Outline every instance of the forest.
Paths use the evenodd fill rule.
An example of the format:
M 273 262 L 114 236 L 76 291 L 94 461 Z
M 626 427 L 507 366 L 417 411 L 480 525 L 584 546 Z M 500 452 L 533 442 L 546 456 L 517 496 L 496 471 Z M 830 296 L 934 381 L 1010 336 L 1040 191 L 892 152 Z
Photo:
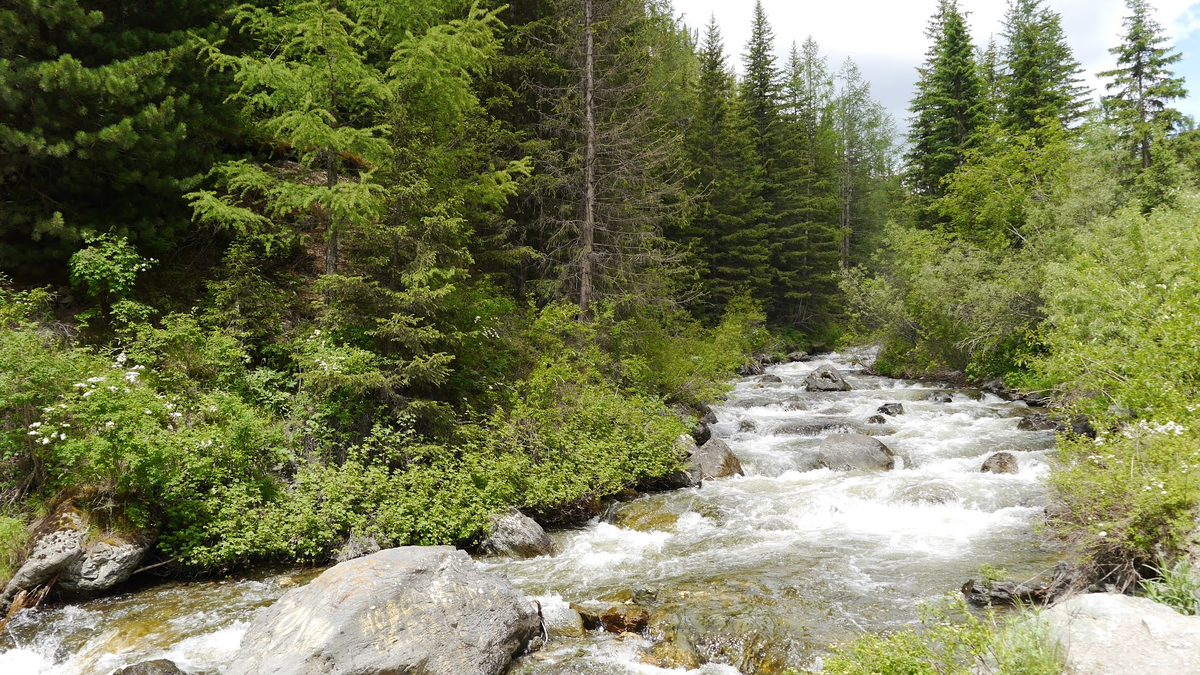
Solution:
M 1001 35 L 978 45 L 956 0 L 938 0 L 925 35 L 930 44 L 906 121 L 893 121 L 852 59 L 832 64 L 816 41 L 779 45 L 760 1 L 745 17 L 753 32 L 747 45 L 726 45 L 716 21 L 692 32 L 667 0 L 251 0 L 2 0 L 0 33 L 0 583 L 15 572 L 36 521 L 69 501 L 105 529 L 154 533 L 154 560 L 181 577 L 218 574 L 266 563 L 326 563 L 353 537 L 389 545 L 478 543 L 490 516 L 512 505 L 550 525 L 591 518 L 606 498 L 651 485 L 681 468 L 677 441 L 724 392 L 739 370 L 798 351 L 877 343 L 881 375 L 992 384 L 1088 422 L 1092 433 L 1060 433 L 1050 489 L 1060 507 L 1049 526 L 1092 578 L 1130 588 L 1187 561 L 1200 497 L 1200 130 L 1173 106 L 1188 95 L 1175 52 L 1147 0 L 1130 0 L 1103 92 L 1088 91 L 1057 14 L 1046 0 L 1009 0 Z

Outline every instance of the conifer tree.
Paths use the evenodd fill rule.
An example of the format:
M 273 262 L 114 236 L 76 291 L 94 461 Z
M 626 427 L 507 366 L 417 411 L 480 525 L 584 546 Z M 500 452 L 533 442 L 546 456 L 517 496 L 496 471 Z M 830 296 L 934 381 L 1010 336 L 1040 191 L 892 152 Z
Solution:
M 1043 6 L 1043 0 L 1010 0 L 1004 26 L 1006 71 L 1003 87 L 1003 125 L 1012 133 L 1033 132 L 1054 121 L 1069 129 L 1080 118 L 1086 105 L 1087 89 L 1081 86 L 1079 76 L 1081 68 L 1065 38 L 1059 14 Z
M 941 0 L 937 12 L 931 19 L 925 35 L 933 41 L 927 55 L 910 109 L 913 115 L 909 136 L 910 148 L 906 156 L 908 182 L 916 195 L 926 201 L 940 197 L 944 192 L 944 180 L 963 163 L 966 151 L 973 146 L 977 132 L 986 120 L 985 90 L 963 13 L 959 9 L 956 0 Z
M 1182 115 L 1167 104 L 1187 95 L 1183 78 L 1175 76 L 1170 67 L 1181 59 L 1182 55 L 1167 46 L 1168 39 L 1161 27 L 1151 14 L 1152 8 L 1146 0 L 1125 0 L 1130 14 L 1124 18 L 1125 33 L 1121 44 L 1109 50 L 1117 57 L 1117 69 L 1099 73 L 1100 77 L 1111 78 L 1105 89 L 1113 93 L 1103 98 L 1106 112 L 1120 128 L 1122 137 L 1144 170 L 1150 168 L 1153 158 L 1152 143 L 1182 121 Z
M 881 200 L 884 196 L 883 190 L 894 176 L 895 127 L 884 106 L 871 97 L 869 82 L 865 81 L 856 64 L 848 57 L 839 74 L 842 85 L 835 102 L 835 127 L 837 135 L 837 161 L 840 244 L 839 248 L 842 266 L 848 268 L 865 260 L 882 228 L 886 204 Z
M 756 0 L 752 22 L 752 32 L 743 54 L 744 75 L 741 84 L 741 95 L 756 151 L 766 163 L 775 149 L 772 142 L 778 121 L 780 82 L 780 73 L 774 52 L 774 35 L 761 1 Z
M 214 23 L 229 3 L 225 0 L 173 0 L 165 2 L 62 0 L 55 2 L 7 0 L 0 7 L 0 268 L 42 273 L 66 260 L 87 234 L 111 232 L 126 237 L 145 251 L 162 251 L 178 243 L 189 229 L 190 220 L 183 196 L 218 156 L 217 145 L 230 137 L 231 117 L 220 103 L 226 94 L 221 78 L 203 76 L 204 68 L 190 44 L 190 32 L 215 37 L 222 30 Z
M 712 316 L 718 315 L 726 303 L 741 294 L 762 297 L 770 280 L 770 253 L 763 221 L 767 207 L 761 196 L 762 168 L 752 145 L 740 105 L 736 101 L 735 80 L 727 65 L 719 28 L 713 18 L 706 27 L 701 48 L 694 114 L 685 136 L 688 158 L 694 172 L 689 179 L 689 187 L 696 196 L 686 243 L 699 254 L 702 274 Z

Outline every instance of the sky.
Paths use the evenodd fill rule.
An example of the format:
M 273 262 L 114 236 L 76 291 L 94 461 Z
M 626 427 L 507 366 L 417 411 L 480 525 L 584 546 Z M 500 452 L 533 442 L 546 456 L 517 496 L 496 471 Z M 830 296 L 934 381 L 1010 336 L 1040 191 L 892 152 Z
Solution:
M 830 68 L 836 71 L 848 56 L 853 59 L 871 84 L 873 95 L 891 111 L 900 129 L 907 129 L 908 105 L 929 41 L 923 34 L 938 0 L 762 0 L 776 39 L 776 49 L 782 61 L 794 40 L 798 44 L 813 35 L 829 59 Z M 1085 70 L 1085 83 L 1098 98 L 1104 86 L 1093 74 L 1115 67 L 1115 58 L 1107 50 L 1119 43 L 1126 9 L 1123 0 L 1047 0 L 1046 5 L 1061 15 L 1063 28 L 1074 54 Z M 1151 0 L 1157 19 L 1184 57 L 1173 70 L 1186 78 L 1195 95 L 1176 103 L 1179 110 L 1200 120 L 1200 3 L 1189 0 Z M 754 0 L 674 0 L 675 10 L 692 29 L 702 30 L 712 15 L 720 26 L 729 62 L 741 70 L 741 55 L 749 35 Z M 960 0 L 977 45 L 985 45 L 993 34 L 999 41 L 1006 0 Z

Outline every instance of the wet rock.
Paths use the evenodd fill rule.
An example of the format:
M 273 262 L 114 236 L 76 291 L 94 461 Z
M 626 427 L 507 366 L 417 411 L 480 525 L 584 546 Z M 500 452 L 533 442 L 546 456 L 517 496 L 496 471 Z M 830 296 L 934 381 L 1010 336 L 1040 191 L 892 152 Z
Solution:
M 1169 607 L 1141 598 L 1115 594 L 1085 594 L 1062 602 L 1043 613 L 1051 637 L 1057 641 L 1065 653 L 1068 665 L 1077 673 L 1094 675 L 1200 675 L 1200 617 L 1181 615 Z
M 554 556 L 556 546 L 539 523 L 512 507 L 505 513 L 492 516 L 489 525 L 489 532 L 479 547 L 482 552 L 526 558 L 541 556 Z
M 699 468 L 703 479 L 709 480 L 744 474 L 740 462 L 726 443 L 719 439 L 714 438 L 705 443 L 692 457 L 691 463 Z
M 639 487 L 646 490 L 662 490 L 687 488 L 700 486 L 702 482 L 702 474 L 700 466 L 694 458 L 699 451 L 693 437 L 685 434 L 680 436 L 676 442 L 677 455 L 684 466 L 680 470 L 659 479 L 649 480 Z
M 0 594 L 0 615 L 5 613 L 16 596 L 23 591 L 29 591 L 48 582 L 82 558 L 87 537 L 86 525 L 82 514 L 70 507 L 62 507 L 49 520 L 37 529 L 42 533 L 37 535 L 27 557 Z
M 953 399 L 952 395 L 948 392 L 942 391 L 936 391 L 928 394 L 923 399 L 930 402 L 945 404 L 946 403 L 951 403 Z
M 585 630 L 597 630 L 602 628 L 600 617 L 606 608 L 600 608 L 590 605 L 576 604 L 572 604 L 568 607 L 578 613 L 584 626 Z
M 586 631 L 581 614 L 565 603 L 557 602 L 543 605 L 541 609 L 542 623 L 547 635 L 551 638 L 560 637 L 567 637 L 576 638 L 585 636 Z
M 994 454 L 985 460 L 980 470 L 982 472 L 988 472 L 1000 474 L 1013 474 L 1018 473 L 1019 469 L 1016 457 L 1012 454 L 1007 452 L 1000 452 Z
M 961 591 L 965 598 L 970 604 L 981 607 L 990 606 L 1007 606 L 1044 604 L 1047 599 L 1047 586 L 1043 584 L 1024 584 L 1006 580 L 987 582 L 978 582 L 972 579 L 964 584 Z
M 657 643 L 652 649 L 651 654 L 662 668 L 674 669 L 679 668 L 686 670 L 694 670 L 700 668 L 702 664 L 694 646 L 670 641 Z
M 877 415 L 870 416 L 866 421 L 870 424 L 885 424 L 889 421 L 882 415 Z
M 344 545 L 340 548 L 335 556 L 335 562 L 339 563 L 344 562 L 375 553 L 381 550 L 381 548 L 373 536 L 368 535 L 364 536 L 357 533 L 352 533 Z
M 758 379 L 759 383 L 781 383 L 784 381 L 779 376 L 772 374 L 765 374 Z
M 700 423 L 706 425 L 712 425 L 718 423 L 718 419 L 715 413 L 711 408 L 700 418 Z
M 1028 431 L 1043 431 L 1056 429 L 1057 423 L 1047 413 L 1034 411 L 1024 416 L 1018 423 L 1018 429 Z
M 877 412 L 885 415 L 894 416 L 904 415 L 905 411 L 902 404 L 898 402 L 890 402 L 882 405 L 877 408 Z
M 1097 435 L 1096 431 L 1088 418 L 1084 416 L 1077 416 L 1071 420 L 1060 425 L 1057 430 L 1061 432 L 1069 432 L 1074 435 L 1084 436 L 1095 439 Z
M 739 423 L 738 430 L 741 433 L 752 433 L 757 431 L 757 427 L 756 423 L 752 420 L 743 420 Z
M 851 387 L 836 368 L 830 365 L 822 365 L 807 376 L 804 382 L 806 390 L 827 392 L 834 391 L 850 391 Z
M 795 351 L 788 354 L 787 358 L 789 362 L 797 362 L 804 361 L 808 356 L 807 352 L 801 351 Z
M 140 663 L 117 670 L 111 675 L 186 675 L 185 671 L 178 668 L 174 662 L 166 659 L 159 659 Z
M 761 375 L 765 372 L 761 365 L 755 363 L 741 366 L 736 373 L 740 376 L 745 377 Z
M 997 394 L 1004 394 L 1007 390 L 1003 378 L 989 378 L 980 383 L 979 388 L 984 391 Z
M 691 435 L 692 441 L 699 446 L 703 444 L 712 438 L 712 431 L 710 425 L 701 423 L 692 429 Z
M 855 469 L 866 470 L 892 470 L 895 466 L 895 455 L 892 450 L 876 438 L 860 434 L 836 434 L 828 437 L 821 444 L 817 459 L 818 465 L 837 471 L 846 471 Z
M 777 435 L 788 435 L 817 436 L 829 433 L 849 433 L 851 430 L 846 425 L 837 423 L 814 423 L 802 424 L 786 424 L 775 427 L 772 432 Z
M 647 610 L 639 606 L 631 604 L 611 606 L 599 615 L 599 624 L 605 631 L 615 633 L 641 633 L 647 626 L 650 616 Z
M 962 498 L 960 494 L 953 486 L 942 483 L 926 483 L 906 487 L 896 492 L 893 496 L 894 501 L 913 504 L 943 504 L 955 502 Z
M 62 571 L 58 579 L 57 588 L 66 595 L 89 597 L 101 594 L 126 581 L 140 566 L 150 548 L 150 537 L 120 533 L 110 533 L 95 541 L 91 542 L 84 548 L 83 553 Z
M 438 675 L 500 675 L 508 666 L 513 656 L 542 633 L 536 604 L 514 589 L 505 577 L 481 571 L 466 553 L 447 546 L 394 548 L 336 565 L 305 586 L 289 590 L 279 601 L 257 615 L 225 675 L 323 675 L 327 673 Z

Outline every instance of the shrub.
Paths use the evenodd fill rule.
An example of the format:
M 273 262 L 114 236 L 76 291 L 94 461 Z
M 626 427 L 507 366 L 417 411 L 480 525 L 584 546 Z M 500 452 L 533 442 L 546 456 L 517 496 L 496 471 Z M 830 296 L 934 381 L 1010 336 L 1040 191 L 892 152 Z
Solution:
M 1182 614 L 1192 616 L 1200 614 L 1200 577 L 1185 557 L 1171 566 L 1162 561 L 1152 570 L 1157 574 L 1157 578 L 1144 579 L 1141 583 L 1142 589 L 1148 599 L 1170 606 Z
M 21 553 L 28 540 L 28 533 L 23 521 L 9 516 L 0 515 L 0 589 L 4 586 L 16 572 Z

